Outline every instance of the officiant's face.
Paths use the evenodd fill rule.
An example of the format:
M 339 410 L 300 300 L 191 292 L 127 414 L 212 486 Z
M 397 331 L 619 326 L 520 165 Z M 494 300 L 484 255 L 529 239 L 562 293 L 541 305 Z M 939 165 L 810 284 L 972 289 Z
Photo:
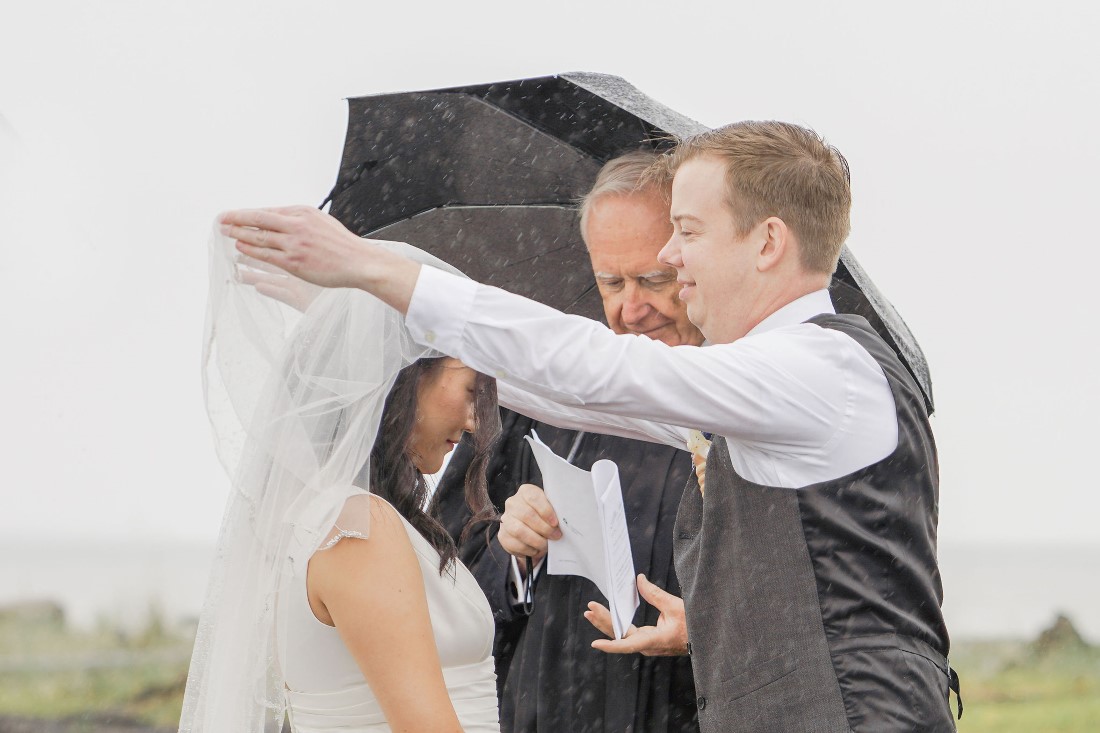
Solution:
M 587 215 L 584 234 L 608 324 L 614 332 L 644 335 L 672 346 L 684 344 L 699 345 L 703 337 L 689 319 L 684 304 L 677 296 L 676 270 L 658 262 L 657 255 L 671 234 L 667 203 L 658 194 L 640 193 L 636 194 L 606 194 L 593 201 Z
M 409 436 L 408 452 L 418 470 L 424 474 L 435 473 L 441 468 L 444 458 L 462 438 L 464 432 L 473 432 L 475 428 L 475 400 L 477 373 L 456 359 L 444 358 L 440 366 L 424 376 L 418 388 L 415 424 Z

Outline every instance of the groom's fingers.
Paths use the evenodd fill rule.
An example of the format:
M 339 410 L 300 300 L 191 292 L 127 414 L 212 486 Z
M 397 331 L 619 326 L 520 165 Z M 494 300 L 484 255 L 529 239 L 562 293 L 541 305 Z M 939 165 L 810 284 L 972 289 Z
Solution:
M 592 642 L 591 646 L 598 651 L 620 654 L 640 653 L 647 656 L 678 656 L 686 653 L 686 633 L 679 622 L 674 619 L 668 619 L 663 615 L 657 626 L 629 627 L 622 639 L 600 639 Z M 610 611 L 604 606 L 595 602 L 590 602 L 584 615 L 587 620 L 608 637 L 613 637 L 613 629 Z M 678 600 L 674 595 L 669 597 Z
M 290 212 L 298 207 L 284 207 L 280 209 L 241 209 L 224 212 L 219 216 L 219 221 L 223 226 L 238 227 L 244 227 L 271 232 L 285 232 L 289 230 L 293 222 L 293 217 Z
M 292 277 L 286 271 L 271 264 L 261 261 L 243 254 L 239 254 L 236 259 L 236 263 L 240 272 L 258 271 L 286 279 Z
M 224 227 L 243 227 L 276 233 L 291 234 L 302 230 L 309 220 L 318 217 L 325 219 L 327 215 L 315 208 L 301 205 L 231 210 L 219 214 L 218 221 Z
M 285 253 L 279 249 L 267 246 L 252 244 L 240 238 L 228 234 L 226 235 L 236 239 L 235 246 L 238 252 L 255 259 L 268 262 L 277 267 L 281 267 L 284 263 Z
M 640 595 L 649 603 L 660 611 L 660 616 L 653 634 L 652 642 L 643 653 L 649 655 L 681 655 L 687 653 L 687 631 L 684 602 L 682 598 L 669 593 L 649 581 L 645 576 L 640 574 L 638 578 L 638 587 Z
M 662 612 L 683 607 L 683 603 L 682 599 L 665 591 L 647 579 L 644 574 L 639 574 L 637 578 L 637 584 L 640 595 L 650 604 Z
M 271 272 L 260 270 L 254 266 L 246 267 L 239 267 L 237 271 L 239 281 L 244 284 L 256 286 L 265 285 L 277 287 L 285 287 L 291 282 L 291 276 L 272 274 L 279 269 L 272 265 L 270 267 Z M 248 259 L 253 262 L 259 262 L 253 258 L 249 257 Z
M 278 232 L 261 228 L 254 228 L 237 225 L 223 224 L 220 229 L 223 235 L 240 243 L 249 245 L 254 249 L 240 250 L 245 255 L 265 262 L 262 254 L 256 255 L 255 248 L 276 249 L 285 249 L 286 236 Z
M 613 636 L 613 626 L 611 616 L 609 610 L 604 606 L 597 602 L 590 602 L 588 605 L 588 610 L 583 614 L 586 619 L 602 633 L 606 636 Z
M 297 298 L 297 293 L 290 290 L 277 284 L 271 284 L 263 282 L 251 283 L 257 292 L 269 298 L 279 301 L 300 311 L 304 311 L 304 308 Z
M 651 646 L 651 639 L 655 627 L 646 627 L 638 628 L 632 625 L 622 639 L 605 639 L 593 641 L 591 646 L 595 649 L 607 653 L 623 654 L 640 653 L 646 654 Z
M 291 217 L 270 210 L 256 209 L 245 209 L 225 212 L 219 216 L 219 230 L 224 236 L 236 240 L 238 252 L 262 262 L 277 264 L 277 255 L 272 250 L 281 252 L 287 248 L 289 237 L 284 232 L 290 231 Z

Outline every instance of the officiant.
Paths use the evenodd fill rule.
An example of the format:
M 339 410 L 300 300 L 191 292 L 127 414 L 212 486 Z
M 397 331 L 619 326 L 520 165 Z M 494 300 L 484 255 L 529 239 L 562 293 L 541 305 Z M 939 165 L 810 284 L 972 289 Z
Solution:
M 713 436 L 703 486 L 691 480 L 678 509 L 673 550 L 684 602 L 665 602 L 656 626 L 639 628 L 614 644 L 640 651 L 664 648 L 691 654 L 701 730 L 711 732 L 864 731 L 954 731 L 948 691 L 959 687 L 947 661 L 949 640 L 941 609 L 942 590 L 937 562 L 938 460 L 923 393 L 898 356 L 862 317 L 836 313 L 827 289 L 849 229 L 851 195 L 844 157 L 810 129 L 782 122 L 741 122 L 687 138 L 670 158 L 673 233 L 658 259 L 675 269 L 689 317 L 710 343 L 708 347 L 678 346 L 611 332 L 600 325 L 419 264 L 354 236 L 335 220 L 308 207 L 228 212 L 222 230 L 239 241 L 240 250 L 325 287 L 360 287 L 405 314 L 412 337 L 498 378 L 500 403 L 558 424 L 687 447 L 691 427 Z
M 681 593 L 672 562 L 674 516 L 692 465 L 688 454 L 673 447 L 595 433 L 560 429 L 504 409 L 502 438 L 488 472 L 490 498 L 503 514 L 501 523 L 485 523 L 460 541 L 460 556 L 486 593 L 497 621 L 496 656 L 502 731 L 698 731 L 695 692 L 689 657 L 611 656 L 591 648 L 601 634 L 589 624 L 577 621 L 589 602 L 603 598 L 592 581 L 573 575 L 548 575 L 542 565 L 553 528 L 532 518 L 540 510 L 554 512 L 543 491 L 540 472 L 523 438 L 533 429 L 558 454 L 587 471 L 597 459 L 610 459 L 618 465 L 635 570 L 675 595 Z M 618 334 L 638 334 L 671 346 L 700 344 L 703 339 L 678 297 L 675 270 L 657 261 L 657 254 L 672 234 L 666 191 L 654 184 L 642 185 L 642 176 L 654 164 L 657 154 L 638 150 L 607 162 L 580 207 L 580 225 L 609 327 Z M 437 490 L 438 515 L 458 542 L 469 515 L 464 496 L 464 477 L 473 451 L 460 444 Z M 654 625 L 659 612 L 643 600 L 633 619 L 637 626 Z M 525 563 L 516 560 L 533 556 L 532 598 L 525 604 Z

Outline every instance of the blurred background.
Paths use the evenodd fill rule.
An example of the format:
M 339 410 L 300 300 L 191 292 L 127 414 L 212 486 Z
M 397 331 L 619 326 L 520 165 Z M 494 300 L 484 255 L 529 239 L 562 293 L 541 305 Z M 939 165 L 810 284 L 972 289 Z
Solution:
M 933 421 L 941 456 L 941 559 L 947 616 L 968 709 L 959 730 L 1093 730 L 1100 726 L 1100 490 L 1091 468 L 1100 403 L 1091 312 L 1100 252 L 1091 214 L 1097 198 L 1100 5 L 1081 2 L 925 2 L 918 6 L 873 2 L 676 3 L 416 3 L 197 0 L 184 4 L 11 0 L 0 26 L 0 381 L 5 386 L 0 534 L 0 730 L 111 730 L 128 724 L 174 727 L 193 632 L 228 486 L 214 452 L 202 402 L 199 363 L 204 312 L 207 237 L 216 212 L 232 207 L 320 202 L 335 182 L 350 96 L 459 85 L 582 70 L 620 75 L 656 99 L 710 126 L 743 119 L 783 119 L 814 127 L 845 153 L 851 165 L 855 206 L 849 247 L 919 340 L 931 365 L 937 408 Z

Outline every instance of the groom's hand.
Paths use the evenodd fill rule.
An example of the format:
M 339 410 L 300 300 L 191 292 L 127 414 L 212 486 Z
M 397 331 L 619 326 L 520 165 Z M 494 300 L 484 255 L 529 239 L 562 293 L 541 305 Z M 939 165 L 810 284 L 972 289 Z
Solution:
M 549 540 L 558 539 L 562 536 L 555 511 L 541 488 L 532 484 L 523 484 L 505 503 L 505 511 L 502 516 L 498 538 L 502 548 L 510 554 L 517 557 L 530 557 L 536 562 L 546 554 Z
M 248 209 L 225 212 L 220 216 L 221 234 L 236 240 L 237 250 L 244 255 L 274 266 L 314 284 L 326 287 L 349 287 L 361 289 L 374 295 L 402 313 L 406 313 L 420 270 L 420 264 L 380 247 L 348 231 L 338 220 L 312 207 L 294 206 L 266 209 Z
M 593 641 L 592 647 L 601 651 L 620 654 L 639 653 L 648 656 L 686 656 L 688 642 L 683 600 L 663 590 L 651 582 L 643 575 L 639 575 L 637 581 L 639 593 L 649 603 L 660 611 L 656 626 L 635 627 L 631 625 L 622 639 L 605 639 Z M 606 636 L 614 637 L 610 610 L 596 602 L 590 602 L 583 616 Z
M 296 277 L 274 266 L 244 255 L 239 255 L 237 262 L 237 276 L 242 283 L 253 286 L 258 293 L 279 301 L 301 312 L 305 312 L 316 297 L 322 292 L 322 288 Z

